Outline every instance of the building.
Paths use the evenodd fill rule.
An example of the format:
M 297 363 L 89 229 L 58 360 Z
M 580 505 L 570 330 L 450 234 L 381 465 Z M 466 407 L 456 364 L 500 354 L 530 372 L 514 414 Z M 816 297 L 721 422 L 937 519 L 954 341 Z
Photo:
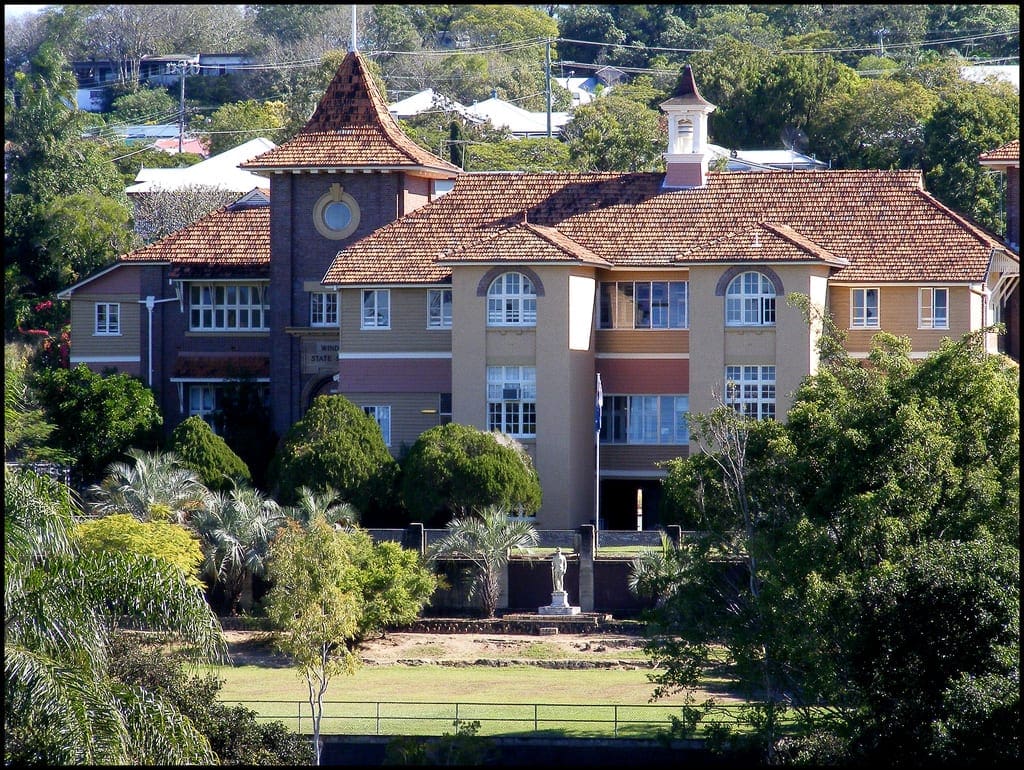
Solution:
M 999 321 L 1018 293 L 1019 259 L 1014 250 L 930 196 L 919 171 L 709 171 L 707 117 L 715 108 L 701 97 L 688 66 L 677 93 L 661 105 L 669 120 L 665 173 L 466 173 L 417 146 L 401 132 L 356 52 L 348 54 L 307 125 L 294 138 L 240 165 L 269 179 L 269 192 L 256 190 L 192 226 L 132 253 L 61 294 L 72 306 L 72 361 L 139 374 L 157 391 L 168 431 L 190 414 L 209 414 L 224 383 L 245 376 L 265 386 L 276 430 L 283 434 L 320 394 L 341 393 L 374 416 L 396 457 L 427 428 L 447 419 L 510 434 L 526 445 L 538 468 L 544 499 L 536 524 L 545 529 L 568 529 L 595 521 L 599 499 L 601 528 L 634 529 L 639 490 L 645 526 L 656 526 L 662 461 L 689 453 L 688 413 L 709 411 L 722 399 L 750 416 L 784 419 L 798 384 L 816 369 L 818 328 L 784 300 L 789 293 L 802 293 L 835 316 L 853 356 L 865 357 L 877 330 L 909 336 L 918 357 L 936 348 L 940 341 Z M 597 375 L 602 386 L 599 452 L 594 445 Z
M 246 193 L 257 187 L 266 187 L 266 178 L 238 168 L 239 164 L 277 146 L 271 140 L 264 138 L 254 138 L 221 153 L 188 167 L 180 168 L 141 168 L 135 179 L 135 184 L 128 186 L 125 191 L 129 197 L 159 191 L 171 191 L 193 186 L 208 186 L 241 193 Z

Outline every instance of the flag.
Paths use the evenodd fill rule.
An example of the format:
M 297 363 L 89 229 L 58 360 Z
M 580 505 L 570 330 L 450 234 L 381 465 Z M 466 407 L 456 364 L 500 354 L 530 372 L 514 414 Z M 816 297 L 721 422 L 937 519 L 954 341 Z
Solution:
M 602 417 L 603 399 L 603 393 L 600 372 L 596 376 L 596 393 L 594 417 L 594 427 L 595 433 L 600 433 Z

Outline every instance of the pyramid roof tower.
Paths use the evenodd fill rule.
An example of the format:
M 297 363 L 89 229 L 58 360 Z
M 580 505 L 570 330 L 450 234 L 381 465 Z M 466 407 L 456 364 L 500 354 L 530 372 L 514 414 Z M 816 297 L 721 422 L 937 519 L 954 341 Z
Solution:
M 462 170 L 422 148 L 405 135 L 392 115 L 358 52 L 352 51 L 346 55 L 309 121 L 291 140 L 240 165 L 242 169 L 275 172 L 328 171 L 336 169 L 397 170 L 434 178 L 452 178 Z

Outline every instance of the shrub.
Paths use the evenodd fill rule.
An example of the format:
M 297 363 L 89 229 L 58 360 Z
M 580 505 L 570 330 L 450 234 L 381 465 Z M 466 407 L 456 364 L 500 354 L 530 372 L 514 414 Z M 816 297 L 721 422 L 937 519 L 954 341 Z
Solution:
M 185 465 L 193 469 L 199 474 L 205 486 L 213 491 L 226 491 L 236 485 L 247 485 L 251 483 L 251 474 L 247 465 L 201 417 L 193 415 L 178 425 L 174 430 L 171 437 L 171 450 L 179 456 Z

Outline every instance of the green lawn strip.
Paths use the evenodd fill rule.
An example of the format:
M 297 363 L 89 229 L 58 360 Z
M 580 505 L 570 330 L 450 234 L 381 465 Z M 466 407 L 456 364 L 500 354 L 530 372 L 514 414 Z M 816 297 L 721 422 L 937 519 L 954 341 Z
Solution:
M 532 666 L 486 667 L 422 666 L 363 666 L 353 676 L 336 678 L 328 689 L 326 715 L 321 729 L 326 733 L 365 734 L 439 734 L 453 731 L 452 722 L 481 720 L 480 734 L 535 734 L 540 732 L 577 737 L 653 737 L 668 726 L 669 713 L 677 713 L 682 694 L 648 703 L 653 688 L 644 669 L 608 669 L 559 670 Z M 225 681 L 219 699 L 227 703 L 242 703 L 265 719 L 280 720 L 292 730 L 311 731 L 306 686 L 293 669 L 241 666 L 210 669 Z

